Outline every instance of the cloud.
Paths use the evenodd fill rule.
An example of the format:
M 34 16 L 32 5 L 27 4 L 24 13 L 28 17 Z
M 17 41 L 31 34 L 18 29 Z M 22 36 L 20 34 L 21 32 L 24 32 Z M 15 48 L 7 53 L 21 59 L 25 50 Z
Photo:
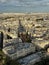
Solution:
M 47 5 L 45 6 L 49 5 L 48 1 L 49 3 L 49 0 L 0 0 L 0 3 L 6 3 L 6 5 L 10 5 L 8 4 L 12 5 L 19 6 L 44 6 Z
M 7 1 L 8 0 L 0 0 L 1 3 L 3 3 Z

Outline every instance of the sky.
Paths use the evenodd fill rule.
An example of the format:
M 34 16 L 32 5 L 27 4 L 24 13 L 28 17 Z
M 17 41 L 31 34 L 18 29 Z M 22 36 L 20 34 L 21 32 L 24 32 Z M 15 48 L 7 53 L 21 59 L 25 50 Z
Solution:
M 49 0 L 0 0 L 0 12 L 49 12 Z

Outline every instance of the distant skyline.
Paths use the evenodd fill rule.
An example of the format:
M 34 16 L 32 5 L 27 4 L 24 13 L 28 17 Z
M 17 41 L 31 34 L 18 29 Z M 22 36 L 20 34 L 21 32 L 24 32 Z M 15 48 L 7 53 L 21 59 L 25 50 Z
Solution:
M 0 13 L 5 12 L 17 12 L 15 13 L 19 12 L 17 13 L 21 12 L 19 13 L 29 12 L 27 13 L 34 12 L 49 12 L 49 0 L 0 0 Z

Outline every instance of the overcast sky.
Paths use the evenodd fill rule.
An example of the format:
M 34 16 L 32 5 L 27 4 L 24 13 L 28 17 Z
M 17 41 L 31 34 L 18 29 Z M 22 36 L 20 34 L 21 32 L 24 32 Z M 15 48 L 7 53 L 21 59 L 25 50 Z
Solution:
M 25 7 L 28 7 L 30 9 L 31 6 L 34 9 L 36 8 L 36 10 L 41 7 L 45 8 L 43 10 L 45 10 L 46 8 L 49 7 L 49 0 L 0 0 L 0 11 L 2 9 L 3 10 L 4 9 L 4 10 L 7 10 L 8 9 L 10 10 L 10 7 L 13 7 L 13 6 L 16 7 L 17 9 L 19 9 L 19 7 L 17 8 L 17 6 L 21 6 L 20 8 L 24 9 L 22 7 L 23 6 L 25 8 Z M 8 8 L 5 8 L 5 6 L 8 6 Z M 9 7 L 9 6 L 11 6 Z M 11 8 L 11 9 L 13 9 Z
M 15 5 L 20 5 L 18 4 L 22 5 L 20 4 L 25 5 L 49 5 L 49 0 L 0 0 L 0 5 L 2 2 L 2 4 L 6 3 L 4 4 L 8 3 L 7 6 L 8 4 Z

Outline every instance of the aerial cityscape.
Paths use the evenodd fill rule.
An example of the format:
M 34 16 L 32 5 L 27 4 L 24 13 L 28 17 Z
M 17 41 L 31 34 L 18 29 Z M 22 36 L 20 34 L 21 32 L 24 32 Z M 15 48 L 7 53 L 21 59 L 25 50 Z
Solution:
M 0 0 L 0 65 L 49 65 L 49 0 Z
M 31 14 L 27 13 L 3 13 L 1 14 L 0 15 L 0 65 L 46 65 L 44 64 L 49 65 L 49 13 L 29 13 Z

